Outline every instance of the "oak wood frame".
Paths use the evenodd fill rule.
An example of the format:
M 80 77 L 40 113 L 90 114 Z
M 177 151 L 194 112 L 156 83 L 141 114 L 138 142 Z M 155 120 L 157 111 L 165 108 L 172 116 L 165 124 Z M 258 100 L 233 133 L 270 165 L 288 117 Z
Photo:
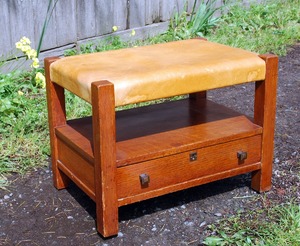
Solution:
M 254 113 L 254 123 L 255 123 L 263 127 L 262 142 L 262 152 L 261 169 L 252 173 L 252 180 L 251 187 L 255 190 L 259 192 L 267 191 L 271 189 L 272 168 L 273 160 L 274 138 L 275 125 L 276 111 L 276 92 L 277 88 L 278 68 L 278 57 L 274 55 L 271 54 L 261 55 L 259 56 L 265 61 L 266 65 L 266 73 L 265 80 L 255 82 L 255 90 Z
M 137 199 L 123 201 L 118 199 L 116 175 L 117 171 L 116 160 L 116 129 L 114 95 L 114 85 L 108 81 L 101 81 L 92 83 L 92 102 L 93 148 L 94 159 L 88 161 L 93 162 L 94 169 L 93 182 L 94 188 L 90 189 L 88 188 L 84 179 L 77 178 L 59 159 L 59 146 L 58 139 L 59 133 L 55 130 L 67 124 L 66 117 L 64 89 L 51 80 L 49 74 L 50 64 L 59 58 L 55 57 L 45 58 L 45 69 L 47 85 L 47 95 L 49 126 L 53 177 L 54 186 L 58 189 L 67 188 L 70 178 L 91 197 L 96 202 L 97 222 L 97 230 L 105 237 L 118 234 L 118 207 L 137 201 Z M 149 195 L 141 195 L 138 199 L 141 200 L 186 188 L 220 179 L 237 175 L 244 172 L 252 172 L 252 182 L 251 187 L 258 192 L 268 191 L 271 187 L 271 183 L 275 118 L 276 96 L 276 91 L 278 58 L 273 55 L 262 55 L 261 58 L 265 60 L 266 64 L 266 75 L 265 80 L 256 82 L 255 91 L 254 116 L 254 123 L 262 127 L 261 161 L 248 167 L 244 167 L 239 170 L 230 170 L 201 178 L 191 182 L 179 184 L 172 188 L 165 187 L 164 191 L 154 191 Z M 206 91 L 190 94 L 190 100 L 194 100 L 199 101 L 206 98 Z
M 55 128 L 66 124 L 66 117 L 65 100 L 64 89 L 58 85 L 52 82 L 50 78 L 50 64 L 60 58 L 56 57 L 49 57 L 51 58 L 46 58 L 44 63 L 45 67 L 46 83 L 47 98 L 48 116 L 49 132 L 50 136 L 51 156 L 52 164 L 53 178 L 54 186 L 58 189 L 62 189 L 67 187 L 69 183 L 70 179 L 59 169 L 57 165 L 58 159 L 57 138 L 55 132 Z

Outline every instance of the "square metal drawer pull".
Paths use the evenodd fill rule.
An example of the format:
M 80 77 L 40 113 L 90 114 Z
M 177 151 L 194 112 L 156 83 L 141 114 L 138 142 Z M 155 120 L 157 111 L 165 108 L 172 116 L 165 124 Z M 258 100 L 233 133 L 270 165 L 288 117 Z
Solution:
M 238 151 L 237 154 L 237 158 L 241 161 L 245 161 L 243 160 L 247 159 L 247 152 L 245 151 Z
M 140 181 L 142 186 L 148 186 L 148 185 L 150 181 L 150 176 L 147 174 L 140 174 L 139 178 L 140 176 Z

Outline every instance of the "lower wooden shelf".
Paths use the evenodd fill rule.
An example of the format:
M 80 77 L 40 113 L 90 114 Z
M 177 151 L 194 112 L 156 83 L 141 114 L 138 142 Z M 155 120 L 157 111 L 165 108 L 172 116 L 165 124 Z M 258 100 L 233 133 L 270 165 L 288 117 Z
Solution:
M 262 128 L 254 124 L 246 117 L 232 110 L 205 99 L 197 100 L 185 99 L 177 101 L 117 112 L 116 117 L 116 145 L 117 189 L 119 206 L 131 203 L 219 179 L 260 169 L 261 153 L 261 140 Z M 58 167 L 66 174 L 93 199 L 95 199 L 94 178 L 94 166 L 92 121 L 90 117 L 68 121 L 64 126 L 56 128 L 55 132 L 58 138 Z M 150 182 L 143 186 L 140 181 L 140 174 L 147 174 L 150 178 Z M 242 161 L 237 158 L 237 151 L 247 152 L 247 159 Z

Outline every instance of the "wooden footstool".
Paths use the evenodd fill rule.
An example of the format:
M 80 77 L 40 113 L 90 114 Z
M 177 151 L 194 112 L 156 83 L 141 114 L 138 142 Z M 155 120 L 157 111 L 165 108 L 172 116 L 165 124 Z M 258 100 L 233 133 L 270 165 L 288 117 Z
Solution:
M 62 58 L 53 57 L 45 59 L 45 66 L 47 82 L 47 94 L 54 184 L 57 189 L 65 188 L 71 180 L 96 202 L 98 232 L 106 237 L 118 234 L 118 207 L 202 184 L 248 172 L 252 173 L 252 189 L 261 192 L 271 188 L 277 73 L 278 59 L 273 55 L 259 55 L 247 51 L 197 39 L 189 40 Z M 241 114 L 206 99 L 206 90 L 239 84 L 255 81 L 254 119 L 252 120 Z M 92 105 L 92 117 L 66 121 L 64 89 L 68 90 Z M 116 112 L 114 107 L 186 94 L 190 95 L 186 99 Z

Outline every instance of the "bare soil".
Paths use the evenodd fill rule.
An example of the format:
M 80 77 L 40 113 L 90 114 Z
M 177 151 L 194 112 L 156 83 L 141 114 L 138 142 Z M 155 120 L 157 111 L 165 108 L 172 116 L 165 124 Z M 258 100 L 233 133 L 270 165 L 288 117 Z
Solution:
M 208 234 L 207 225 L 214 223 L 219 220 L 233 215 L 239 212 L 246 213 L 251 210 L 259 209 L 292 201 L 300 203 L 300 115 L 299 111 L 300 101 L 300 43 L 290 48 L 288 55 L 280 58 L 275 141 L 275 151 L 273 175 L 273 185 L 272 190 L 261 195 L 250 189 L 250 175 L 248 174 L 227 179 L 123 207 L 119 209 L 119 236 L 107 239 L 103 239 L 95 230 L 95 203 L 73 184 L 66 190 L 57 191 L 53 186 L 50 168 L 36 170 L 24 176 L 16 175 L 10 176 L 11 185 L 5 190 L 0 190 L 0 245 L 100 245 L 202 245 L 202 241 Z M 247 84 L 236 87 L 209 92 L 209 97 L 251 115 L 253 99 L 253 85 Z

